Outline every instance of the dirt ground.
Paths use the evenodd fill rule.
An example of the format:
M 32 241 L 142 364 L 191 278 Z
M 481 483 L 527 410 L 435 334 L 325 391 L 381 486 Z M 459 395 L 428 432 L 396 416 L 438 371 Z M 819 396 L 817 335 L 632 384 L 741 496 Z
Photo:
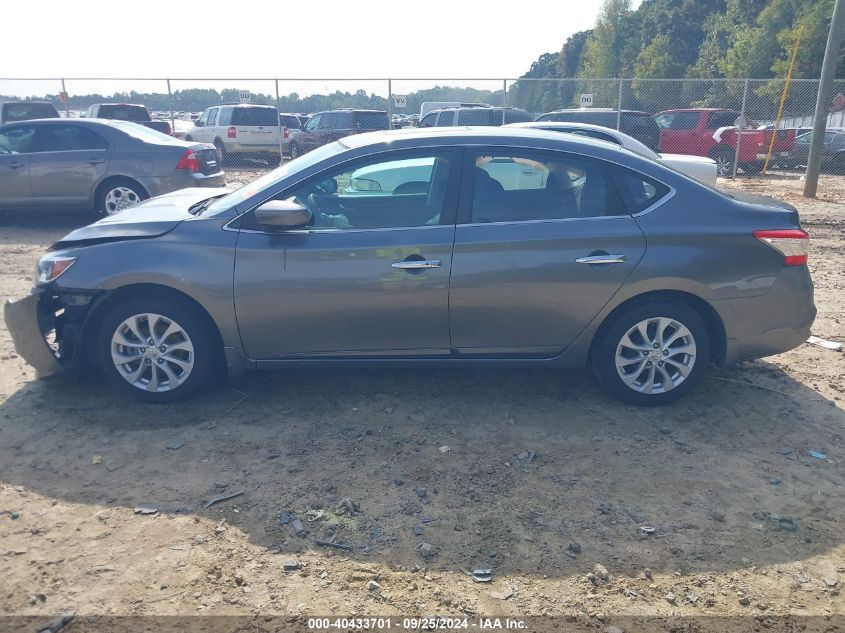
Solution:
M 0 618 L 0 630 L 35 630 L 31 624 L 71 611 L 76 616 L 63 631 L 120 630 L 102 616 L 250 616 L 237 625 L 256 627 L 275 616 L 561 616 L 549 631 L 576 625 L 608 632 L 633 630 L 651 617 L 665 618 L 651 630 L 720 630 L 728 616 L 731 630 L 776 627 L 788 615 L 814 630 L 841 630 L 845 576 L 845 354 L 805 344 L 789 353 L 723 371 L 712 369 L 698 391 L 674 405 L 655 410 L 630 407 L 609 399 L 587 372 L 504 370 L 312 371 L 252 374 L 200 399 L 174 406 L 151 406 L 122 400 L 96 376 L 39 381 L 13 350 L 7 330 L 0 328 L 0 615 L 37 616 L 31 621 Z M 845 178 L 823 176 L 817 201 L 802 199 L 799 176 L 782 175 L 721 184 L 778 196 L 798 206 L 812 239 L 810 260 L 819 312 L 814 335 L 845 342 Z M 50 243 L 87 218 L 57 211 L 0 216 L 0 295 L 16 297 L 29 291 L 35 261 Z M 490 567 L 493 581 L 477 584 L 464 571 Z M 158 509 L 150 514 L 135 513 L 141 503 Z M 317 545 L 318 540 L 349 546 L 349 550 Z M 236 493 L 240 495 L 211 505 L 214 498 Z M 144 631 L 160 629 L 144 618 Z

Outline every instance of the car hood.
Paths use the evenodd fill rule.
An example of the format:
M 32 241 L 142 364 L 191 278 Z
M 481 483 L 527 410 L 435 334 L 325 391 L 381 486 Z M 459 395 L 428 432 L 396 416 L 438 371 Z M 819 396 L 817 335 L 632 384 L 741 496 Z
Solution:
M 158 237 L 172 230 L 183 220 L 193 217 L 188 210 L 193 205 L 209 198 L 229 193 L 230 189 L 187 188 L 147 200 L 138 205 L 102 219 L 94 223 L 75 230 L 65 236 L 54 247 L 78 246 L 84 243 Z

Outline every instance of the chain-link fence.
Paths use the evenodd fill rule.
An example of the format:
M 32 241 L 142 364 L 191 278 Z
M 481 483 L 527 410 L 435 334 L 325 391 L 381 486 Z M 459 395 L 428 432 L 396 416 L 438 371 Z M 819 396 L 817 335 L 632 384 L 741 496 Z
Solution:
M 151 120 L 143 123 L 186 140 L 214 144 L 227 171 L 241 181 L 335 139 L 364 131 L 422 125 L 499 125 L 507 122 L 537 120 L 595 124 L 620 130 L 658 152 L 712 157 L 722 176 L 753 175 L 763 170 L 800 169 L 806 164 L 818 86 L 817 80 L 741 79 L 274 79 L 0 79 L 0 100 L 40 100 L 50 102 L 66 117 L 89 116 L 104 112 L 91 107 L 103 103 L 136 104 L 144 108 L 121 109 L 119 116 Z M 837 129 L 845 127 L 845 81 L 837 81 L 828 97 L 828 114 L 822 168 L 833 172 L 845 170 L 845 132 L 840 140 Z

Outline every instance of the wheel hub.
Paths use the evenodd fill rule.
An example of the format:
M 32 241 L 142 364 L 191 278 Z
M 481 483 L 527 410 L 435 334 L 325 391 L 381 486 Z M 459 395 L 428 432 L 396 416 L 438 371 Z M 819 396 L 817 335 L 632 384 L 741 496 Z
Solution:
M 689 329 L 677 320 L 667 317 L 655 317 L 641 321 L 629 329 L 617 345 L 615 361 L 618 375 L 628 387 L 638 392 L 648 394 L 665 393 L 675 388 L 685 381 L 691 372 L 696 360 L 696 348 L 695 341 Z
M 111 354 L 114 367 L 122 377 L 134 387 L 144 391 L 161 392 L 171 391 L 185 382 L 190 375 L 195 363 L 193 343 L 184 328 L 175 321 L 162 315 L 151 313 L 145 313 L 132 316 L 122 322 L 114 332 L 111 343 Z

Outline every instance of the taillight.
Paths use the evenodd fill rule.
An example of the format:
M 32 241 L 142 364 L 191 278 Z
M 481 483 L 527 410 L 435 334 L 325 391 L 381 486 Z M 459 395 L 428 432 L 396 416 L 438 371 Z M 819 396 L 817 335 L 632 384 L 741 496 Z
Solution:
M 176 169 L 184 169 L 196 173 L 200 172 L 200 164 L 193 150 L 188 149 L 176 165 Z
M 228 128 L 227 134 L 228 138 L 232 139 L 236 138 L 236 128 L 233 126 Z
M 807 264 L 808 258 L 809 236 L 806 232 L 800 229 L 779 229 L 777 230 L 761 230 L 753 231 L 754 237 L 782 253 L 784 257 L 784 266 L 798 266 Z
M 288 139 L 289 137 L 289 129 L 286 127 L 284 127 L 283 130 L 283 137 L 284 139 Z

